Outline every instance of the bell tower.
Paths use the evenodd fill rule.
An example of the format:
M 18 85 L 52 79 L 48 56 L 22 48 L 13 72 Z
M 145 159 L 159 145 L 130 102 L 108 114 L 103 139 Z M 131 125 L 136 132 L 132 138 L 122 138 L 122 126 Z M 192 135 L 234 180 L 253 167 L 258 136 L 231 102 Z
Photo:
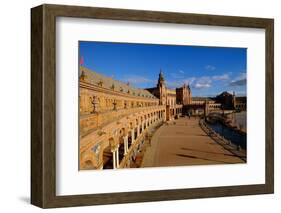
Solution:
M 157 86 L 159 93 L 159 104 L 161 105 L 165 105 L 166 103 L 166 97 L 167 99 L 166 95 L 167 97 L 166 93 L 166 89 L 164 76 L 161 68 L 160 70 Z

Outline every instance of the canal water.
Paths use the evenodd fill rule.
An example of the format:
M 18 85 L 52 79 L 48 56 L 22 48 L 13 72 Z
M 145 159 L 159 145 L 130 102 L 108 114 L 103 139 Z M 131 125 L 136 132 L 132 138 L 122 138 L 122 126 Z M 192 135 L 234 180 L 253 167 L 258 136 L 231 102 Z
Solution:
M 243 149 L 245 150 L 247 149 L 246 145 L 246 141 L 247 137 L 246 134 L 242 134 L 237 131 L 234 130 L 226 126 L 220 122 L 218 121 L 210 123 L 207 124 L 216 132 L 228 140 L 230 140 L 233 144 L 238 145 Z

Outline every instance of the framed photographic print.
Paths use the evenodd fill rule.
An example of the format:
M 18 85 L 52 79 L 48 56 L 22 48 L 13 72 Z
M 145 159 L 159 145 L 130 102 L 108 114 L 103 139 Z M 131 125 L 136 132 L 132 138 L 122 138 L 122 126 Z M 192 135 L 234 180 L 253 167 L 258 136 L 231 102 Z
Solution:
M 42 5 L 31 9 L 31 88 L 32 123 L 31 142 L 31 203 L 43 208 L 169 200 L 274 193 L 274 114 L 273 109 L 274 71 L 274 24 L 272 19 L 191 14 L 57 5 Z

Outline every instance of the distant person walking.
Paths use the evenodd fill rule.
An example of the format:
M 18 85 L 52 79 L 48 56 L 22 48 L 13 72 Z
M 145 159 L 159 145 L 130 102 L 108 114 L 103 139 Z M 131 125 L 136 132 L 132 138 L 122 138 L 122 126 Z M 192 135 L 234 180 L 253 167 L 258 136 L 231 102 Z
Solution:
M 188 114 L 189 120 L 191 117 L 191 113 L 189 111 Z

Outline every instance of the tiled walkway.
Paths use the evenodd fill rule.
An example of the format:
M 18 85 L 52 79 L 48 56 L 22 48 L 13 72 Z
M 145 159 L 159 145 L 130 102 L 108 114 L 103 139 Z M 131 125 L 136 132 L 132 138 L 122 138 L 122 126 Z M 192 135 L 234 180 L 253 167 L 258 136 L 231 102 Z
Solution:
M 192 118 L 179 118 L 178 120 L 172 121 L 167 125 L 164 124 L 162 127 L 157 130 L 152 139 L 151 147 L 147 149 L 143 160 L 142 167 L 176 166 L 187 165 L 221 164 L 228 163 L 244 163 L 241 159 L 232 154 L 214 141 L 201 129 L 198 123 L 198 119 Z

